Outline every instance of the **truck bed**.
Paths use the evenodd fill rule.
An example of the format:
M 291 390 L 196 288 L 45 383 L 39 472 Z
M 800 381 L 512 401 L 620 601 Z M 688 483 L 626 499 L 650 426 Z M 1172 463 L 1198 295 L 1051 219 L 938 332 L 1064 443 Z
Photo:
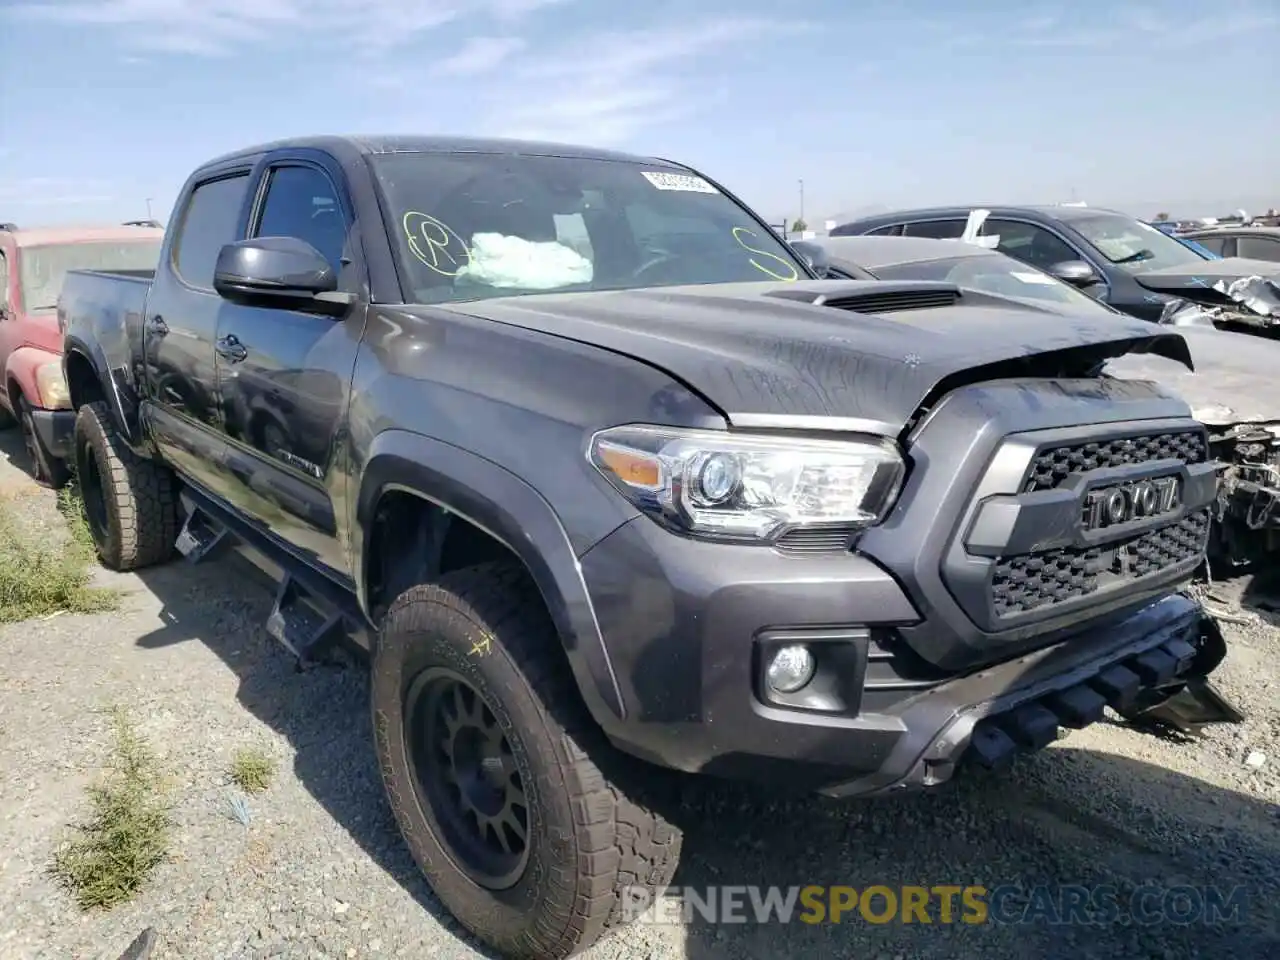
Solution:
M 122 331 L 124 326 L 139 323 L 154 276 L 155 270 L 108 271 L 72 270 L 67 273 L 59 299 L 59 317 L 63 329 L 79 326 L 75 320 L 90 319 L 90 326 L 98 328 L 97 318 L 110 317 L 117 319 L 116 327 Z

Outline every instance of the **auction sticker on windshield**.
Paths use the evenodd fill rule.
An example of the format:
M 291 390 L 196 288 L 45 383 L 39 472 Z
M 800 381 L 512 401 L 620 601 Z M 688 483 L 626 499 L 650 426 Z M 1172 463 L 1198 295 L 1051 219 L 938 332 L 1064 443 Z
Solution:
M 717 189 L 704 179 L 699 176 L 659 172 L 642 171 L 642 175 L 655 187 L 660 190 L 693 192 L 714 194 L 718 193 Z
M 1059 282 L 1053 278 L 1044 274 L 1025 272 L 1013 272 L 1012 275 L 1022 282 L 1030 284 L 1053 285 Z

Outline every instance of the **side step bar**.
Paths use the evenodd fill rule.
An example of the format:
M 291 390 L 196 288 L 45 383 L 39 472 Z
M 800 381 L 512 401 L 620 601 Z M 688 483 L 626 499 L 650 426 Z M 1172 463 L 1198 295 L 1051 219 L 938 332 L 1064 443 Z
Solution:
M 224 515 L 197 493 L 185 489 L 180 496 L 186 519 L 175 547 L 189 563 L 199 563 L 213 555 L 221 545 L 234 541 L 252 555 L 250 559 L 279 583 L 274 604 L 266 623 L 267 633 L 283 644 L 305 666 L 326 662 L 333 649 L 347 639 L 365 633 L 364 619 L 353 594 L 320 574 L 287 562 L 283 556 L 270 556 L 243 532 L 233 529 L 234 519 Z

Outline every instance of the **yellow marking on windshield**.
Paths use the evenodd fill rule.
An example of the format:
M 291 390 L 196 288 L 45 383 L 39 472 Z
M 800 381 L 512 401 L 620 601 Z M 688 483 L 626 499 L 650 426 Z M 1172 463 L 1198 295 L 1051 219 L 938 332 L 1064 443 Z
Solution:
M 758 234 L 744 227 L 734 227 L 731 231 L 736 242 L 746 250 L 759 256 L 769 259 L 789 271 L 789 275 L 780 274 L 753 258 L 749 258 L 749 262 L 758 270 L 776 280 L 787 282 L 793 282 L 799 280 L 799 273 L 794 266 L 778 255 L 770 253 L 752 246 L 743 239 L 743 235 L 758 239 Z
M 402 221 L 408 247 L 416 259 L 435 272 L 447 277 L 454 277 L 471 259 L 471 251 L 460 235 L 441 220 L 420 212 L 410 211 L 404 214 Z

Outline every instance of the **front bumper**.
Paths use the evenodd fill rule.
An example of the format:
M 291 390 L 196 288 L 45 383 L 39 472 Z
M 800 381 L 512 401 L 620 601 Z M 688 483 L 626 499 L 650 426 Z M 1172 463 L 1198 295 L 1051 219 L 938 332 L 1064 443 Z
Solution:
M 71 453 L 76 414 L 74 410 L 60 410 L 34 409 L 31 413 L 35 430 L 45 449 L 49 454 L 58 459 L 67 459 Z
M 903 642 L 897 628 L 920 624 L 920 617 L 897 582 L 871 559 L 854 554 L 832 557 L 783 557 L 769 549 L 706 544 L 674 537 L 643 517 L 621 527 L 582 557 L 582 569 L 627 714 L 608 731 L 617 747 L 647 760 L 683 771 L 779 783 L 838 796 L 866 795 L 943 782 L 969 761 L 994 765 L 1021 749 L 1037 749 L 1054 739 L 1059 726 L 1083 726 L 1101 717 L 1104 705 L 1122 711 L 1151 710 L 1215 668 L 1226 652 L 1220 633 L 1195 601 L 1179 593 L 1090 623 L 1086 629 L 998 663 L 950 673 L 924 661 Z M 819 664 L 816 680 L 789 701 L 765 690 L 762 663 L 770 643 L 809 643 Z

